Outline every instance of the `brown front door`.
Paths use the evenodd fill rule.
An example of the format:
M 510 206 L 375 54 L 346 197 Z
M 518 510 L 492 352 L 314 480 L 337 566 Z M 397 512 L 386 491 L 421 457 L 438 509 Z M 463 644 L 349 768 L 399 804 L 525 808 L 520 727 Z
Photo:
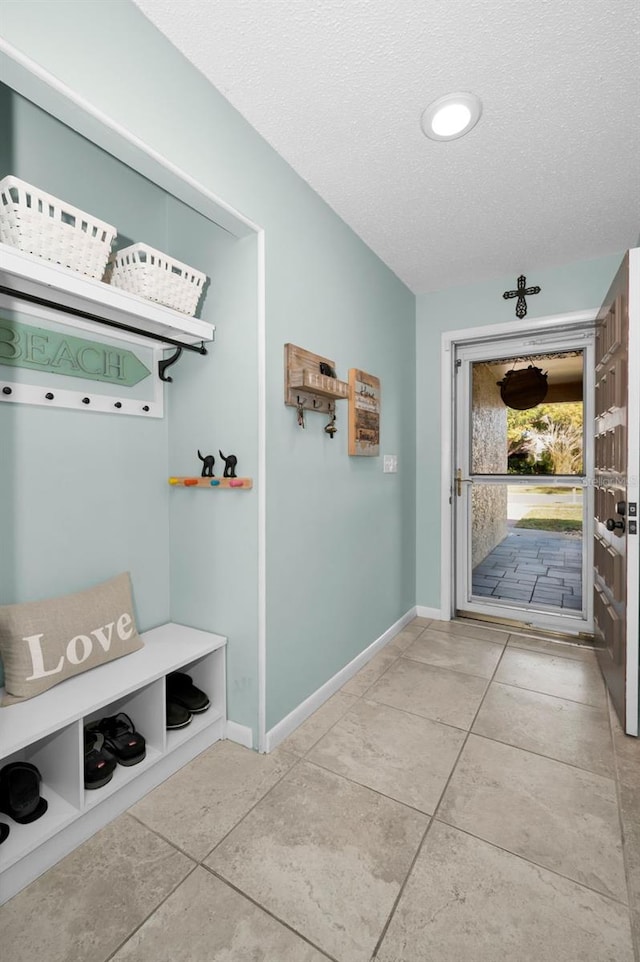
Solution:
M 630 734 L 638 735 L 638 458 L 640 354 L 638 348 L 640 319 L 638 265 L 639 250 L 626 255 L 599 313 L 597 322 L 595 362 L 595 443 L 594 606 L 595 633 L 599 644 L 598 659 L 615 708 L 623 728 Z

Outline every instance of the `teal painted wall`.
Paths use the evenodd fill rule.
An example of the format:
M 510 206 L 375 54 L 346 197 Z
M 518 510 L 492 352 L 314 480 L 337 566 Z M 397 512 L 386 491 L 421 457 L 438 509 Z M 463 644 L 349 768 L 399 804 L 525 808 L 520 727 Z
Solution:
M 8 603 L 33 600 L 83 589 L 126 569 L 132 572 L 137 619 L 141 631 L 167 620 L 169 612 L 168 492 L 152 482 L 167 471 L 168 420 L 108 416 L 91 412 L 0 404 L 0 435 L 2 446 L 0 465 L 0 529 L 4 535 L 0 561 L 0 601 Z M 4 128 L 13 150 L 9 169 L 0 167 L 0 176 L 12 173 L 110 222 L 113 216 L 131 236 L 147 225 L 153 243 L 166 244 L 167 214 L 161 192 L 135 174 L 20 97 L 11 96 L 11 128 Z
M 502 292 L 514 289 L 516 278 L 508 276 L 477 284 L 419 295 L 416 300 L 417 420 L 416 450 L 417 475 L 416 529 L 417 535 L 416 604 L 428 607 L 440 608 L 440 543 L 441 535 L 440 512 L 441 386 L 439 372 L 442 332 L 508 322 L 514 330 L 519 322 L 514 317 L 514 301 L 503 300 Z M 527 267 L 527 283 L 540 285 L 541 293 L 528 299 L 527 323 L 533 318 L 599 307 L 623 257 L 621 253 L 597 259 L 569 264 L 557 269 L 537 270 Z
M 224 449 L 240 444 L 246 469 L 256 468 L 257 433 L 255 284 L 255 251 L 216 226 L 27 101 L 1 88 L 0 99 L 11 122 L 12 159 L 0 174 L 11 172 L 119 226 L 117 248 L 141 239 L 206 272 L 211 281 L 199 311 L 205 318 L 224 317 L 227 323 L 205 359 L 188 353 L 171 372 L 174 383 L 165 389 L 166 417 L 161 421 L 8 405 L 0 406 L 4 459 L 0 479 L 5 551 L 1 552 L 2 600 L 10 602 L 50 596 L 80 589 L 125 569 L 131 570 L 140 630 L 171 619 L 232 636 L 228 655 L 229 717 L 252 727 L 256 726 L 257 622 L 256 586 L 257 520 L 255 497 L 247 503 L 203 497 L 202 492 L 172 491 L 167 484 L 167 474 L 199 474 L 198 447 L 211 451 L 217 438 Z M 234 560 L 229 548 L 232 538 L 243 554 Z
M 205 359 L 191 353 L 170 369 L 175 382 L 166 389 L 169 408 L 169 475 L 200 474 L 202 466 L 196 453 L 215 454 L 214 474 L 221 475 L 225 467 L 218 452 L 237 454 L 239 476 L 255 477 L 257 466 L 257 342 L 255 269 L 257 241 L 252 237 L 239 241 L 210 237 L 210 231 L 190 232 L 190 241 L 211 263 L 211 287 L 207 297 L 208 309 L 217 326 L 215 338 Z M 170 493 L 171 620 L 224 634 L 229 638 L 227 653 L 228 714 L 232 720 L 257 730 L 258 534 L 257 489 L 245 491 L 174 488 Z
M 334 239 L 322 246 L 315 231 L 302 237 L 293 263 L 277 257 L 279 279 L 274 336 L 268 337 L 268 505 L 267 518 L 268 658 L 268 728 L 350 660 L 414 604 L 415 511 L 415 424 L 413 303 L 406 291 L 376 270 L 369 251 L 353 249 L 340 224 L 327 219 L 325 228 Z M 360 367 L 382 379 L 381 451 L 399 455 L 399 474 L 383 475 L 381 458 L 347 457 L 347 401 L 337 402 L 338 433 L 332 441 L 323 432 L 327 418 L 307 413 L 305 430 L 297 428 L 295 410 L 282 405 L 282 345 L 289 341 L 333 359 L 339 376 L 346 380 L 349 367 Z M 303 312 L 296 316 L 287 303 L 292 297 L 305 304 Z M 310 276 L 301 271 L 305 259 L 315 267 Z
M 0 85 L 0 171 L 7 171 L 11 169 L 12 165 L 12 138 L 6 134 L 12 129 L 13 93 L 8 87 L 1 83 Z
M 3 33 L 9 41 L 172 162 L 266 229 L 267 475 L 267 604 L 268 726 L 273 725 L 396 621 L 415 601 L 415 298 L 404 286 L 205 79 L 128 3 L 20 0 L 3 4 Z M 383 476 L 381 459 L 350 459 L 347 455 L 347 402 L 338 406 L 339 433 L 333 441 L 323 434 L 324 417 L 309 414 L 304 432 L 296 426 L 294 411 L 283 406 L 283 345 L 288 340 L 335 359 L 339 375 L 346 377 L 349 367 L 360 367 L 382 378 L 382 451 L 399 455 L 399 474 Z M 190 519 L 192 564 L 210 564 L 211 550 L 221 551 L 221 530 L 232 552 L 233 525 L 220 529 L 212 513 L 231 501 L 208 502 L 204 538 Z M 255 416 L 249 391 L 247 405 L 229 411 L 230 445 L 249 449 L 246 464 L 250 469 Z M 212 617 L 210 602 L 196 602 L 185 577 L 173 568 L 173 611 L 186 613 L 198 607 L 198 617 Z M 255 597 L 255 557 L 248 553 L 245 573 L 232 589 L 251 606 Z M 255 699 L 249 690 L 256 681 L 249 656 L 245 666 L 239 666 L 243 713 Z M 238 530 L 252 524 L 255 494 L 233 501 Z M 192 446 L 170 427 L 171 458 L 177 470 Z M 179 506 L 173 501 L 172 538 L 180 540 Z M 96 70 L 96 64 L 111 64 L 115 56 L 127 70 Z M 169 404 L 182 404 L 187 395 L 176 392 Z M 252 368 L 254 343 L 248 338 L 249 372 Z M 225 320 L 214 318 L 222 339 Z M 216 430 L 215 446 L 223 446 Z

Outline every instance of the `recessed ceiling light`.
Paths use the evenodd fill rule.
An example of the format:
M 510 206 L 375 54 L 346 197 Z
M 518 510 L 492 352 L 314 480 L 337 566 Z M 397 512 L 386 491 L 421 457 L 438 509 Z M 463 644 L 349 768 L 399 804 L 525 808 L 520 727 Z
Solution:
M 427 137 L 436 140 L 453 140 L 466 134 L 474 127 L 480 118 L 482 111 L 482 104 L 479 98 L 474 94 L 465 92 L 458 92 L 441 97 L 428 106 L 423 113 L 421 119 L 422 130 Z

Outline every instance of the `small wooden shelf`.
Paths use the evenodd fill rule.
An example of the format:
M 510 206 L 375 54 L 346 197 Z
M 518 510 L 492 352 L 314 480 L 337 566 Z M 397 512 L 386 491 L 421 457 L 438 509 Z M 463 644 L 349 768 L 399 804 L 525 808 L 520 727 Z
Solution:
M 298 388 L 309 393 L 332 399 L 347 399 L 349 395 L 349 383 L 304 368 L 290 371 L 289 384 L 291 388 Z
M 335 362 L 328 358 L 308 351 L 288 342 L 285 346 L 285 404 L 294 407 L 302 406 L 305 412 L 318 412 L 332 415 L 335 411 L 335 401 L 349 399 L 350 388 L 348 383 L 322 373 L 320 368 L 321 364 L 335 371 Z
M 240 490 L 247 490 L 252 488 L 253 484 L 253 480 L 249 478 L 200 477 L 186 476 L 181 477 L 173 476 L 168 479 L 168 483 L 174 487 L 194 487 L 214 489 L 228 488 Z

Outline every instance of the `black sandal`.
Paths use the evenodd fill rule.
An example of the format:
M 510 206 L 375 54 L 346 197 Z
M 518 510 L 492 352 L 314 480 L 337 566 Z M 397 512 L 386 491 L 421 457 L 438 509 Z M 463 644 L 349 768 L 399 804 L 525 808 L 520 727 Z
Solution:
M 19 824 L 28 824 L 40 818 L 48 811 L 48 800 L 40 795 L 41 781 L 41 774 L 36 766 L 28 762 L 12 762 L 0 769 L 0 811 L 8 815 Z
M 146 744 L 145 739 L 140 733 L 136 732 L 133 723 L 127 714 L 121 712 L 116 715 L 103 718 L 89 726 L 90 731 L 96 731 L 103 735 L 106 748 L 116 759 L 119 764 L 125 766 L 133 766 L 142 761 L 146 756 Z
M 111 780 L 117 764 L 115 757 L 104 748 L 105 738 L 101 732 L 85 727 L 84 736 L 84 785 L 87 790 L 100 788 Z
M 166 707 L 166 726 L 167 730 L 175 730 L 183 728 L 190 724 L 193 715 L 183 706 L 167 698 Z
M 170 701 L 182 706 L 193 715 L 206 711 L 210 705 L 210 701 L 207 695 L 195 686 L 190 676 L 182 672 L 173 672 L 166 676 L 166 685 L 167 697 Z

